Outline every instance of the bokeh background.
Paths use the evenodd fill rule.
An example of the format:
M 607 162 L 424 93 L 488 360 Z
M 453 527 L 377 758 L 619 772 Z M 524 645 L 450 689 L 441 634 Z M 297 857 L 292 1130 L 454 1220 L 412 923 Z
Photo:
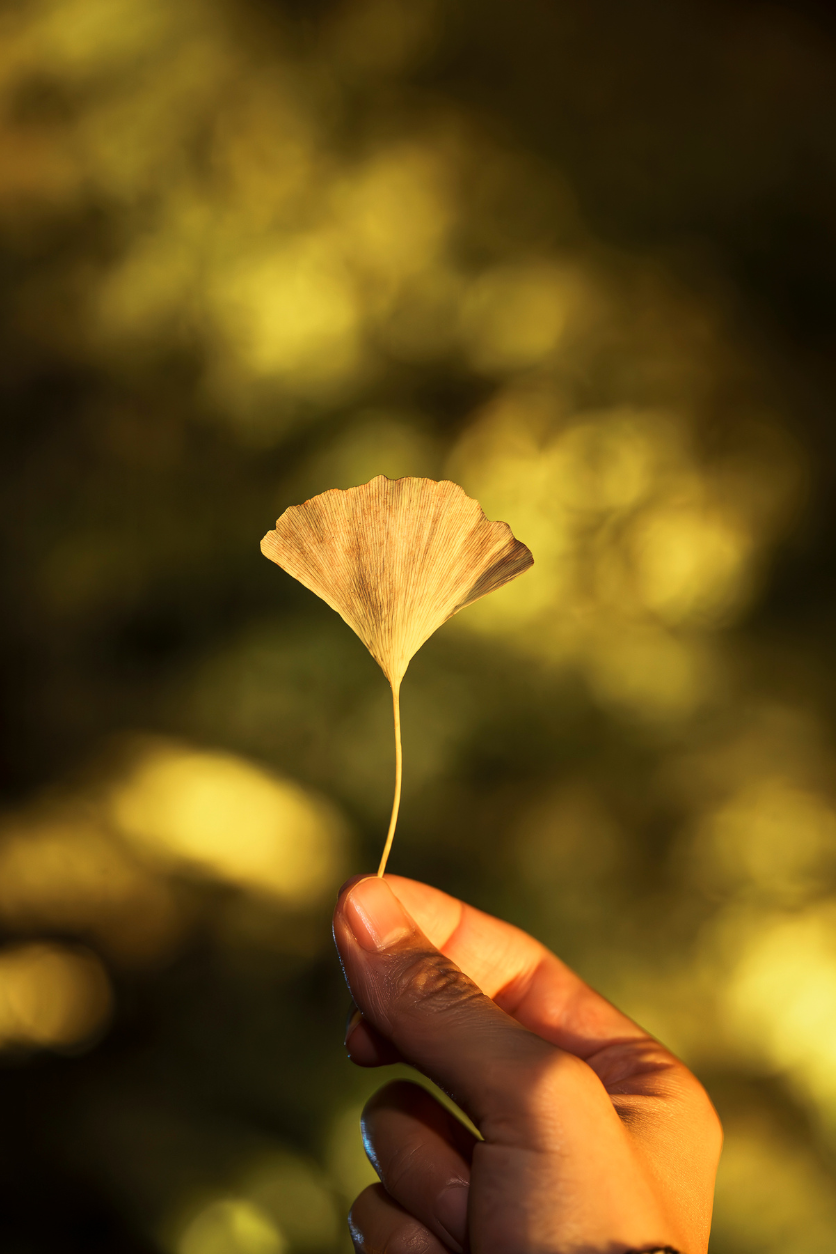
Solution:
M 727 1127 L 712 1249 L 717 1254 L 824 1254 L 836 1248 L 836 856 L 834 407 L 836 384 L 836 21 L 826 5 L 722 0 L 101 0 L 6 0 L 0 11 L 0 191 L 4 742 L 0 836 L 0 1241 L 5 1254 L 320 1254 L 348 1249 L 344 1218 L 351 1196 L 372 1177 L 359 1143 L 358 1110 L 382 1077 L 352 1069 L 340 1045 L 347 998 L 328 936 L 330 906 L 345 875 L 376 866 L 392 797 L 389 689 L 373 662 L 337 615 L 260 556 L 257 542 L 286 505 L 381 474 L 453 477 L 535 551 L 533 571 L 447 624 L 413 661 L 403 692 L 406 790 L 391 869 L 427 880 L 532 931 L 685 1058 L 706 1082 Z

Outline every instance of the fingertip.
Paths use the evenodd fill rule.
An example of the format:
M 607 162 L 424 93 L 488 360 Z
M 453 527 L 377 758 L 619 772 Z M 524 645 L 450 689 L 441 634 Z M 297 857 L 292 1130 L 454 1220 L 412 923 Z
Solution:
M 337 898 L 338 903 L 343 896 L 350 888 L 363 879 L 372 878 L 374 873 L 359 873 L 349 877 L 340 887 L 338 891 Z
M 383 877 L 374 876 L 362 878 L 352 886 L 341 901 L 339 909 L 354 938 L 362 949 L 370 953 L 378 953 L 391 947 L 415 932 L 417 927 Z
M 346 1052 L 350 1061 L 359 1067 L 370 1068 L 389 1065 L 403 1061 L 403 1057 L 395 1047 L 363 1019 L 361 1012 L 357 1011 L 357 1018 L 352 1017 L 345 1041 Z

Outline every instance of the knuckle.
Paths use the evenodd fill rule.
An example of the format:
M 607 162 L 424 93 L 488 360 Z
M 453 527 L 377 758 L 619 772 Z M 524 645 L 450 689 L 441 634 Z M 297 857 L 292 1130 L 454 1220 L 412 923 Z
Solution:
M 556 1048 L 545 1055 L 538 1066 L 535 1061 L 527 1087 L 532 1110 L 538 1113 L 550 1113 L 561 1106 L 568 1093 L 579 1094 L 593 1089 L 604 1097 L 604 1089 L 586 1062 L 574 1055 Z
M 515 1059 L 512 1085 L 503 1069 L 491 1089 L 490 1121 L 481 1128 L 487 1139 L 541 1148 L 551 1145 L 560 1134 L 567 1098 L 576 1106 L 579 1099 L 594 1109 L 594 1104 L 610 1106 L 599 1080 L 584 1061 L 540 1040 L 535 1040 L 530 1048 Z
M 422 1010 L 443 1014 L 482 999 L 483 994 L 452 962 L 439 952 L 425 952 L 408 956 L 395 975 L 394 992 L 399 1001 L 409 1004 L 420 1003 Z
M 516 1070 L 522 1081 L 521 1085 L 536 1098 L 553 1093 L 563 1093 L 568 1088 L 576 1089 L 580 1086 L 585 1086 L 592 1082 L 601 1087 L 587 1063 L 581 1058 L 545 1041 L 533 1034 L 529 1034 L 523 1042 L 519 1042 L 516 1055 L 517 1065 Z

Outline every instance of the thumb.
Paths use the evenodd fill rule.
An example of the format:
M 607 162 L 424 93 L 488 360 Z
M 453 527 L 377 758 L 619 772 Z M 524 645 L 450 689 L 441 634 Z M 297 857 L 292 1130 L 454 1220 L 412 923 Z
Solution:
M 382 878 L 371 877 L 349 884 L 340 895 L 334 915 L 334 937 L 353 998 L 369 1023 L 397 1049 L 400 1055 L 444 1089 L 489 1139 L 492 1125 L 506 1140 L 513 1127 L 524 1137 L 525 1105 L 520 1094 L 536 1091 L 546 1074 L 553 1082 L 559 1072 L 573 1073 L 585 1065 L 520 1025 L 493 1002 L 454 963 L 432 945 Z

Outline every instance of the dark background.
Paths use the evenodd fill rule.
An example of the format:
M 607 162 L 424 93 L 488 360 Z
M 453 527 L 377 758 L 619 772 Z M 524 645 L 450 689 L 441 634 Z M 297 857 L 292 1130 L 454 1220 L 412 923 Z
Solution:
M 0 1243 L 5 1253 L 274 1254 L 345 1249 L 344 1212 L 367 1179 L 356 1116 L 380 1077 L 351 1071 L 340 1046 L 347 999 L 327 931 L 331 902 L 344 875 L 376 865 L 391 801 L 389 699 L 385 679 L 338 616 L 259 555 L 258 540 L 288 504 L 383 473 L 453 477 L 535 551 L 534 571 L 445 626 L 414 660 L 404 687 L 405 802 L 390 869 L 427 880 L 532 931 L 682 1055 L 708 1085 L 728 1132 L 711 1249 L 719 1254 L 825 1254 L 836 1240 L 836 849 L 833 514 L 836 311 L 836 22 L 826 4 L 444 1 L 30 0 L 0 6 L 0 272 L 2 276 L 3 816 L 0 837 Z

